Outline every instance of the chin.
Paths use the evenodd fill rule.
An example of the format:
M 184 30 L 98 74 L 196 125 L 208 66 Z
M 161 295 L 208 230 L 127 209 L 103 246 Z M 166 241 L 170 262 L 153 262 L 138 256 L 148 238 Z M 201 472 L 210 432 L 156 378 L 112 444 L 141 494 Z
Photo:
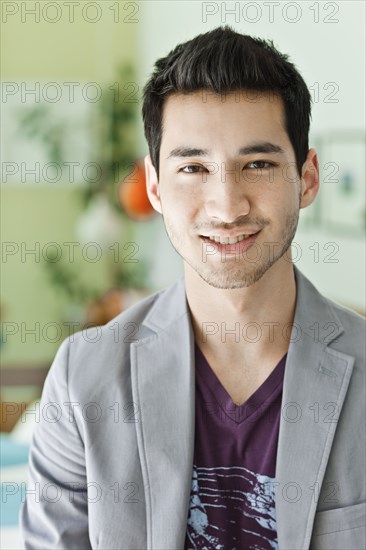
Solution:
M 238 272 L 231 272 L 223 273 L 203 271 L 199 269 L 194 269 L 198 276 L 210 286 L 214 288 L 227 290 L 232 289 L 246 288 L 252 286 L 261 279 L 271 266 L 266 265 L 249 272 L 243 274 L 243 270 Z

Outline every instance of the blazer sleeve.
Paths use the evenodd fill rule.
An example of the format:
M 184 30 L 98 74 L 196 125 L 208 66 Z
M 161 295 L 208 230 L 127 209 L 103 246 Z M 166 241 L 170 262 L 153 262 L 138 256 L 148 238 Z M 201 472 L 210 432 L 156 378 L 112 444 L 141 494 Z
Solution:
M 25 549 L 92 549 L 88 532 L 88 511 L 87 486 L 84 444 L 73 414 L 68 387 L 68 364 L 70 341 L 67 337 L 60 345 L 46 378 L 40 402 L 40 406 L 29 454 L 28 465 L 28 479 L 25 498 L 21 506 L 19 517 L 20 531 Z

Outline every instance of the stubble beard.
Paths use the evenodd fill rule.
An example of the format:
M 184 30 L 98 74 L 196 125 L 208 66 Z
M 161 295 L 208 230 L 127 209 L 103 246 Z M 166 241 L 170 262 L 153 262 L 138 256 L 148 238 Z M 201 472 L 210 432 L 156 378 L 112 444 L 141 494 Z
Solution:
M 182 258 L 199 276 L 203 280 L 212 287 L 219 289 L 234 289 L 243 288 L 251 286 L 261 279 L 266 272 L 285 254 L 290 247 L 296 232 L 299 218 L 299 207 L 296 211 L 287 216 L 282 235 L 277 241 L 267 242 L 265 246 L 261 245 L 254 247 L 257 251 L 258 259 L 251 260 L 250 249 L 240 257 L 227 255 L 222 254 L 220 264 L 222 271 L 214 271 L 213 267 L 204 270 L 204 262 L 197 263 L 188 257 L 184 256 L 181 251 L 184 247 L 181 239 L 175 232 L 170 224 L 166 222 L 163 215 L 165 228 L 168 236 L 174 248 Z M 210 255 L 204 254 L 204 250 L 202 246 L 201 250 L 202 258 L 207 257 L 209 262 Z M 291 257 L 289 254 L 285 261 L 291 262 Z

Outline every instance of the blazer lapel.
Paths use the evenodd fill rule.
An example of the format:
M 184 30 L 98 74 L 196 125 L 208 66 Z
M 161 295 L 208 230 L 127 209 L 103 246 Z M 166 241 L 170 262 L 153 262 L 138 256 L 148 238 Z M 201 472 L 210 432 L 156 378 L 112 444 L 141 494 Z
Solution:
M 295 274 L 297 285 L 297 299 L 296 310 L 284 376 L 282 404 L 276 467 L 276 509 L 278 541 L 280 550 L 309 549 L 315 513 L 318 503 L 318 499 L 338 422 L 353 369 L 354 358 L 350 356 L 327 347 L 330 342 L 335 340 L 344 330 L 334 311 L 305 276 L 295 267 Z M 329 495 L 333 488 L 329 487 Z
M 133 400 L 138 407 L 140 422 L 136 423 L 138 447 L 144 483 L 147 519 L 147 549 L 171 550 L 183 548 L 187 522 L 193 464 L 195 411 L 194 337 L 189 318 L 185 294 L 183 277 L 164 293 L 143 323 L 156 333 L 131 345 L 131 377 Z

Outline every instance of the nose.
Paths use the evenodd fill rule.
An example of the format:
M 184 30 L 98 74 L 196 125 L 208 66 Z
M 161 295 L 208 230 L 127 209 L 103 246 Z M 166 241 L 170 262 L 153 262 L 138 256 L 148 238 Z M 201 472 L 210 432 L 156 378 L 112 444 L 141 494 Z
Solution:
M 240 167 L 238 162 L 236 166 L 228 167 L 226 163 L 221 163 L 221 167 L 215 175 L 211 175 L 203 189 L 205 194 L 204 201 L 206 213 L 208 219 L 219 219 L 223 222 L 230 223 L 234 222 L 239 217 L 249 214 L 251 206 L 248 187 L 240 172 Z

